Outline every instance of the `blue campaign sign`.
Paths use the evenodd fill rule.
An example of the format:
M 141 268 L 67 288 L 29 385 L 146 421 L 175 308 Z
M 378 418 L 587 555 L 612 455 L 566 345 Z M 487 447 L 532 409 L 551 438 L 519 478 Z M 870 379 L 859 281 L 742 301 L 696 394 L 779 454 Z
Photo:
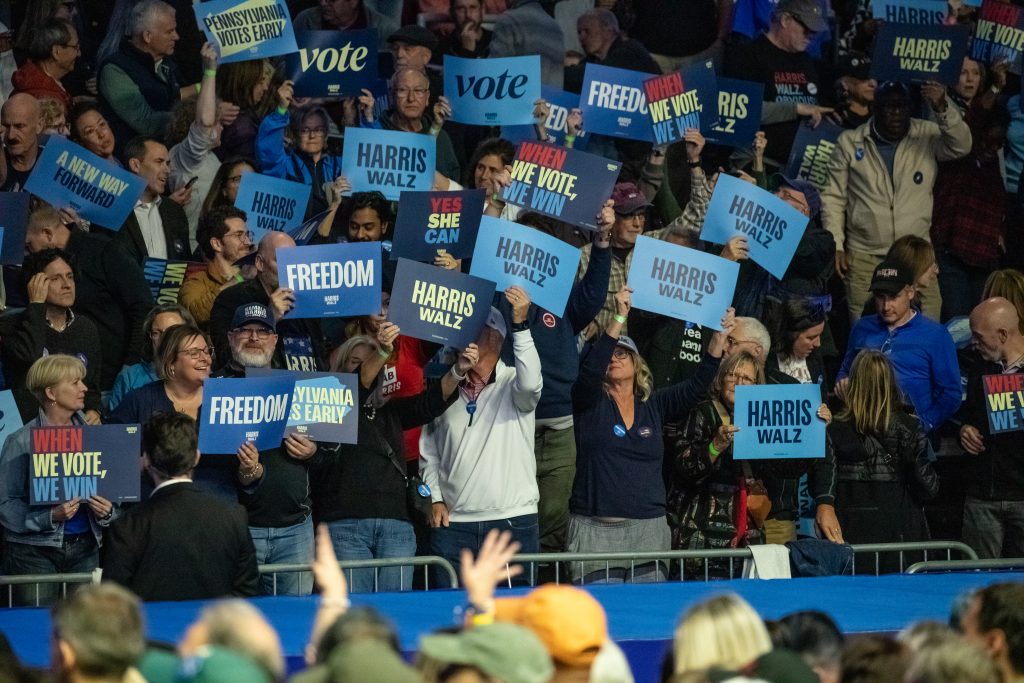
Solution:
M 486 59 L 468 59 L 446 55 L 444 59 L 444 93 L 452 107 L 452 121 L 473 125 L 511 125 L 532 123 L 533 103 L 541 97 L 540 55 Z
M 985 0 L 981 5 L 971 45 L 971 58 L 990 65 L 1002 59 L 1009 63 L 1011 72 L 1019 74 L 1024 70 L 1024 12 L 1020 6 L 1012 4 L 1005 4 L 996 0 Z
M 29 214 L 29 201 L 31 197 L 30 192 L 1 192 L 0 197 L 0 229 L 2 229 L 2 237 L 0 251 L 0 265 L 21 265 L 25 255 L 25 236 Z
M 382 281 L 381 242 L 364 242 L 281 248 L 277 250 L 277 268 L 281 286 L 295 291 L 295 307 L 287 314 L 289 318 L 347 317 L 379 313 Z
M 138 424 L 84 426 L 80 425 L 35 427 L 31 429 L 30 473 L 30 505 L 54 505 L 78 498 L 87 499 L 93 496 L 100 496 L 114 503 L 135 502 L 140 501 L 140 486 L 141 429 Z
M 717 81 L 718 88 L 717 101 L 718 120 L 705 136 L 708 141 L 719 144 L 745 148 L 751 145 L 760 127 L 764 88 L 764 84 L 728 78 L 719 77 Z
M 346 373 L 302 372 L 264 368 L 246 368 L 246 377 L 291 377 L 295 382 L 292 394 L 285 434 L 298 433 L 318 442 L 355 444 L 358 440 L 358 375 Z
M 709 242 L 723 245 L 734 235 L 745 235 L 748 240 L 751 258 L 776 278 L 783 278 L 808 223 L 808 218 L 779 198 L 753 184 L 726 174 L 720 174 L 713 193 L 700 237 Z
M 221 64 L 292 54 L 298 49 L 289 11 L 285 0 L 213 0 L 195 5 L 197 20 L 207 39 L 218 47 Z
M 11 390 L 0 391 L 0 450 L 9 435 L 23 426 L 22 420 Z
M 25 191 L 36 195 L 58 208 L 72 208 L 84 219 L 113 230 L 119 230 L 146 187 L 146 181 L 130 172 L 59 136 L 51 136 L 46 145 L 25 185 Z
M 531 228 L 484 215 L 473 254 L 470 274 L 494 282 L 498 291 L 505 291 L 509 286 L 518 285 L 528 293 L 533 303 L 559 317 L 563 316 L 566 303 L 571 292 L 580 258 L 580 250 L 556 238 Z
M 403 335 L 462 349 L 476 340 L 488 317 L 495 290 L 495 282 L 403 258 L 399 259 L 389 307 L 389 320 L 399 326 Z
M 234 206 L 247 213 L 247 225 L 254 234 L 254 241 L 258 242 L 268 231 L 288 231 L 302 225 L 310 194 L 310 189 L 308 185 L 256 173 L 247 173 L 242 176 Z
M 732 301 L 739 269 L 738 264 L 720 257 L 641 235 L 636 241 L 628 275 L 628 285 L 633 288 L 632 300 L 634 307 L 715 329 L 721 329 L 721 320 Z
M 546 85 L 542 85 L 541 96 L 550 106 L 550 112 L 545 124 L 546 132 L 555 139 L 555 144 L 564 145 L 567 132 L 567 120 L 572 109 L 578 108 L 580 98 L 578 94 L 566 92 Z M 531 141 L 536 140 L 536 130 L 532 124 L 515 126 L 501 126 L 501 137 L 517 144 L 523 141 Z M 587 133 L 584 129 L 575 139 L 573 149 L 582 150 L 586 149 Z
M 872 0 L 873 18 L 887 22 L 895 23 L 935 25 L 945 23 L 949 10 L 948 3 L 944 0 Z
M 424 192 L 403 192 L 398 205 L 393 244 L 389 259 L 405 258 L 431 263 L 439 252 L 444 251 L 459 259 L 471 256 L 483 211 L 485 191 L 481 190 Z
M 651 74 L 588 63 L 585 68 L 583 86 L 579 105 L 583 114 L 584 125 L 589 132 L 622 138 L 653 142 L 653 137 L 643 85 Z
M 596 231 L 596 219 L 615 184 L 621 164 L 599 156 L 538 142 L 521 142 L 518 148 L 511 175 L 513 182 L 502 192 L 505 201 L 568 223 Z
M 785 175 L 791 178 L 801 178 L 809 181 L 820 190 L 824 190 L 828 184 L 828 168 L 831 156 L 837 144 L 839 136 L 843 131 L 841 127 L 827 120 L 821 122 L 816 128 L 807 123 L 801 124 L 797 130 L 785 170 Z
M 398 200 L 402 191 L 414 190 L 428 191 L 433 188 L 436 159 L 436 141 L 432 135 L 397 131 L 350 127 L 345 129 L 345 141 L 342 164 L 342 172 L 350 181 L 353 191 L 380 191 L 389 200 Z
M 290 403 L 295 381 L 293 376 L 275 376 L 268 377 L 222 378 L 207 379 L 204 383 L 200 419 L 198 448 L 202 454 L 234 454 L 244 442 L 253 442 L 258 450 L 265 450 L 280 446 L 288 420 Z
M 285 57 L 285 71 L 293 82 L 295 95 L 299 97 L 339 97 L 345 95 L 360 95 L 362 88 L 371 88 L 377 80 L 378 52 L 376 31 L 367 29 L 346 31 L 305 31 L 296 34 L 298 51 Z
M 826 423 L 816 415 L 821 402 L 820 387 L 816 384 L 773 384 L 769 385 L 738 385 L 735 389 L 734 423 L 738 428 L 733 446 L 733 458 L 737 460 L 793 458 L 824 458 L 826 445 Z
M 709 133 L 718 119 L 716 98 L 717 90 L 717 81 L 712 61 L 703 63 L 697 63 L 684 70 L 653 77 L 644 81 L 644 91 L 655 144 L 666 145 L 683 139 L 686 130 L 690 128 Z
M 952 86 L 958 82 L 963 60 L 968 47 L 969 29 L 968 25 L 925 25 L 885 22 L 877 32 L 870 75 L 880 83 L 884 81 L 898 81 L 913 83 L 936 81 Z

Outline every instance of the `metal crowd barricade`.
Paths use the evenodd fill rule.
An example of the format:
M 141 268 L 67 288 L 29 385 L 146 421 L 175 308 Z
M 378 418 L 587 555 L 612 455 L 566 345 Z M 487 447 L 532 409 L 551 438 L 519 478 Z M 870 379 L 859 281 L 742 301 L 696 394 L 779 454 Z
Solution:
M 917 562 L 909 566 L 904 573 L 911 574 L 958 571 L 996 571 L 1019 570 L 1024 569 L 1024 558 L 1002 558 L 998 559 L 941 560 Z
M 42 585 L 60 584 L 60 597 L 66 597 L 68 590 L 68 586 L 90 583 L 100 583 L 100 570 L 91 572 L 39 575 L 18 575 L 0 576 L 0 587 L 5 587 L 6 601 L 5 607 L 12 607 L 14 602 L 14 586 L 35 585 L 35 591 L 33 604 L 28 606 L 40 606 L 40 590 Z
M 414 557 L 343 561 L 338 562 L 350 584 L 352 583 L 352 569 L 373 569 L 373 591 L 378 592 L 380 569 L 395 567 L 399 569 L 400 582 L 404 583 L 406 568 L 410 572 L 414 572 L 416 567 L 423 567 L 424 585 L 427 590 L 432 590 L 431 585 L 429 567 L 436 567 L 447 576 L 448 584 L 440 588 L 453 588 L 458 586 L 458 576 L 452 565 L 446 560 L 438 556 L 418 556 Z M 307 572 L 311 571 L 311 564 L 270 564 L 259 566 L 260 575 L 272 574 L 272 594 L 277 595 L 277 574 Z

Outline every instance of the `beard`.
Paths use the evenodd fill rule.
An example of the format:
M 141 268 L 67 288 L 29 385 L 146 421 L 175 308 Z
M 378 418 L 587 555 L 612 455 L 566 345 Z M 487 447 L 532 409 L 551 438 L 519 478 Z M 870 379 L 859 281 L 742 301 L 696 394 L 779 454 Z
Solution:
M 256 350 L 232 346 L 232 354 L 235 360 L 244 367 L 264 368 L 270 366 L 274 351 L 274 349 L 264 350 L 260 349 Z

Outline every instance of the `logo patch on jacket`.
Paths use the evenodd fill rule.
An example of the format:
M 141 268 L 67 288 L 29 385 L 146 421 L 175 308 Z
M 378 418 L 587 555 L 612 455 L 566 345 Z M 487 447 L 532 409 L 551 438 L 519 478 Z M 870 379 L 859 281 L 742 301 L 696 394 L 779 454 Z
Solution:
M 859 161 L 863 159 L 865 153 L 863 148 L 859 147 L 855 149 L 855 157 L 857 161 Z
M 913 182 L 919 185 L 923 183 L 923 174 L 921 171 L 917 171 L 913 176 Z

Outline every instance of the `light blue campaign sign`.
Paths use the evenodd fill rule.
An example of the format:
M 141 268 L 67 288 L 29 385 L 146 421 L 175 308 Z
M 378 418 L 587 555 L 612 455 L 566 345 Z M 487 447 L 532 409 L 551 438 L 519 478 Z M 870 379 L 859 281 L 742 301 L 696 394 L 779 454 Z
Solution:
M 318 442 L 337 443 L 358 443 L 358 375 L 346 373 L 302 372 L 264 368 L 246 368 L 246 377 L 290 376 L 295 381 L 285 434 L 298 433 Z
M 892 23 L 921 24 L 943 24 L 949 12 L 948 3 L 944 0 L 872 0 L 873 18 Z
M 580 96 L 574 93 L 570 93 L 542 84 L 541 96 L 550 106 L 550 112 L 545 123 L 545 131 L 555 139 L 555 144 L 564 145 L 567 133 L 567 119 L 572 110 L 579 107 Z M 501 126 L 501 137 L 517 144 L 523 141 L 536 141 L 536 131 L 531 121 L 529 125 L 507 126 Z M 585 150 L 588 137 L 584 129 L 576 138 L 573 145 L 574 150 Z
M 444 93 L 452 107 L 452 121 L 473 125 L 511 125 L 532 123 L 533 103 L 541 97 L 540 56 L 536 55 L 516 57 L 485 59 L 468 59 L 446 55 L 444 59 Z
M 281 248 L 277 250 L 277 268 L 281 286 L 293 290 L 295 298 L 294 308 L 287 313 L 287 318 L 345 317 L 374 314 L 380 311 L 380 299 L 382 279 L 381 242 L 364 242 Z
M 632 303 L 636 308 L 720 330 L 722 318 L 733 299 L 739 268 L 737 263 L 714 255 L 641 235 L 636 241 L 628 275 L 628 284 L 633 289 Z
M 816 415 L 821 402 L 820 387 L 816 384 L 775 384 L 771 385 L 736 385 L 734 423 L 740 429 L 736 432 L 732 457 L 737 460 L 795 458 L 824 458 L 826 445 L 826 423 Z
M 194 5 L 199 25 L 210 42 L 217 46 L 221 64 L 292 54 L 298 50 L 290 15 L 285 0 L 214 0 Z
M 19 411 L 16 404 L 11 390 L 0 391 L 0 449 L 9 435 L 23 426 Z
M 483 216 L 472 260 L 470 274 L 494 282 L 498 292 L 514 285 L 522 287 L 529 295 L 533 303 L 559 317 L 563 315 L 566 303 L 572 288 L 580 258 L 578 249 L 540 231 L 493 217 Z
M 807 225 L 809 219 L 781 199 L 753 184 L 726 174 L 720 174 L 709 205 L 700 239 L 724 246 L 732 236 L 743 235 L 747 237 L 751 258 L 779 280 L 783 278 Z
M 285 232 L 302 225 L 310 194 L 310 189 L 308 185 L 257 173 L 247 173 L 242 176 L 234 206 L 247 213 L 247 226 L 253 231 L 256 244 L 268 231 L 280 231 Z
M 717 100 L 718 120 L 704 137 L 709 141 L 719 144 L 745 148 L 751 145 L 760 126 L 764 87 L 762 83 L 720 77 L 717 81 L 718 89 Z
M 434 175 L 436 163 L 436 141 L 432 135 L 388 130 L 349 127 L 345 129 L 345 141 L 342 164 L 342 172 L 349 180 L 354 192 L 379 191 L 389 200 L 398 200 L 402 191 L 428 191 L 433 189 Z
M 651 74 L 588 63 L 585 68 L 584 82 L 579 105 L 582 111 L 584 125 L 589 132 L 622 138 L 653 142 L 653 134 L 648 116 L 648 109 L 643 87 L 644 81 L 650 78 Z
M 367 29 L 346 31 L 303 31 L 296 34 L 299 51 L 286 57 L 284 68 L 294 82 L 294 94 L 299 97 L 338 97 L 351 94 L 360 95 L 362 88 L 371 88 L 377 80 L 378 49 L 376 31 Z
M 146 188 L 146 180 L 59 136 L 50 137 L 23 189 L 59 208 L 72 208 L 84 219 L 115 231 L 119 229 Z
M 234 454 L 244 442 L 254 442 L 257 449 L 264 450 L 280 446 L 288 419 L 290 402 L 294 386 L 294 377 L 288 376 L 233 378 L 212 378 L 205 381 L 203 387 L 203 401 L 200 418 L 198 449 L 203 454 Z

